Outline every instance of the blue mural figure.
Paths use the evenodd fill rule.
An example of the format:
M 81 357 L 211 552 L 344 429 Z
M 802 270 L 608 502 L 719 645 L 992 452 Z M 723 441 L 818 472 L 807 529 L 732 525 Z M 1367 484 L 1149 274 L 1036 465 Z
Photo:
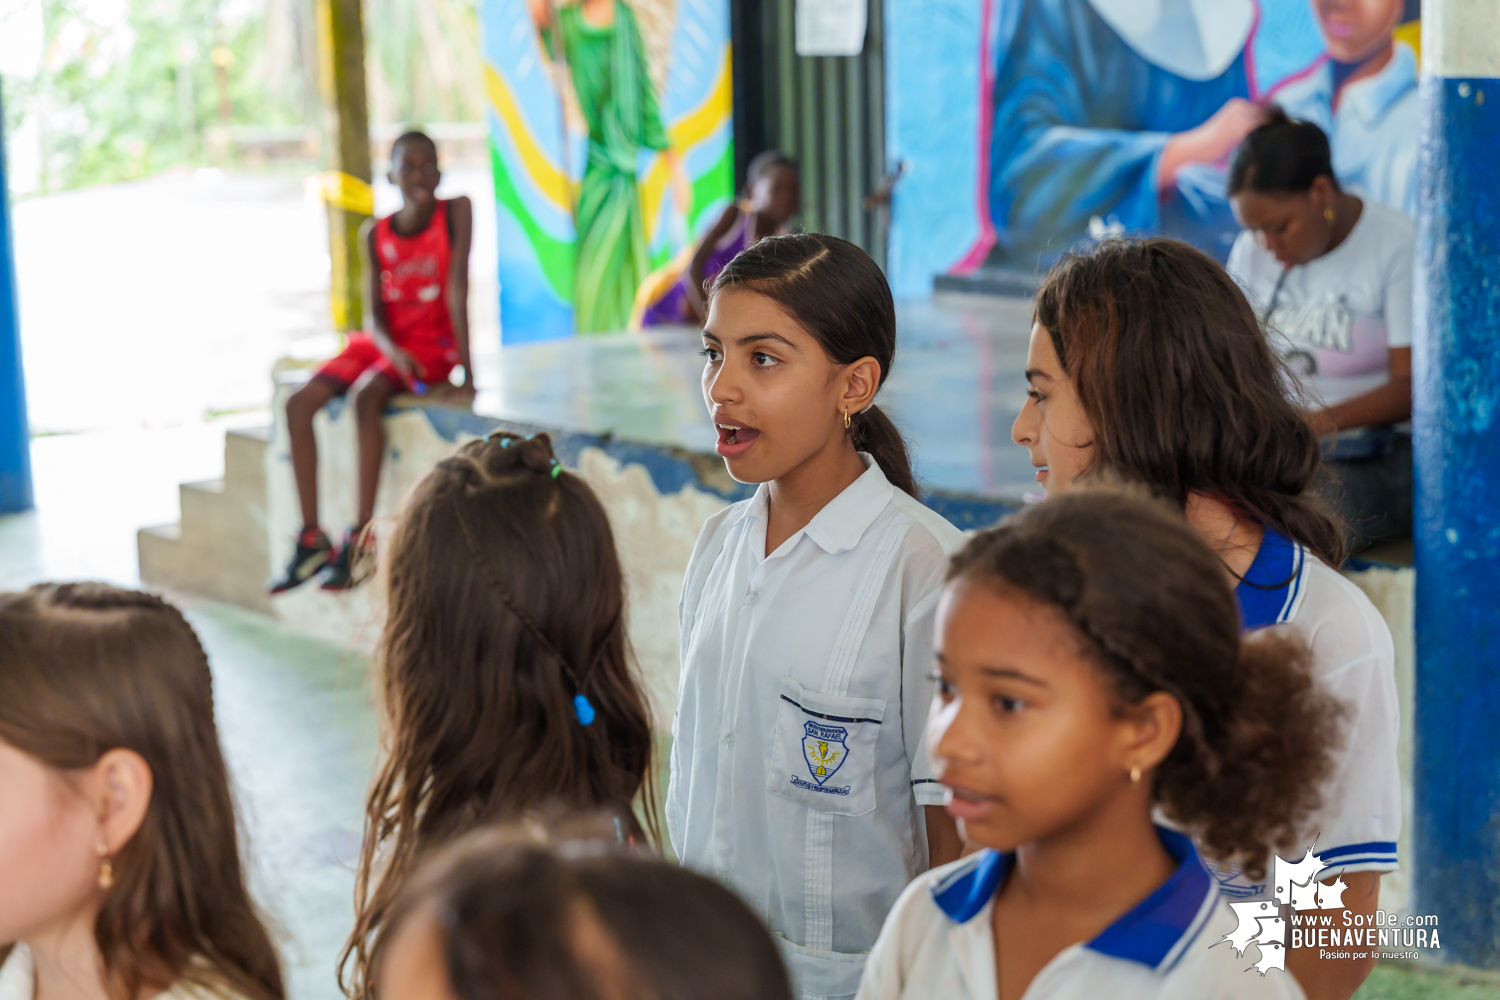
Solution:
M 994 260 L 1031 268 L 1038 260 L 1045 266 L 1083 237 L 1107 232 L 1155 232 L 1182 238 L 1224 260 L 1237 229 L 1224 194 L 1223 162 L 1262 117 L 1252 100 L 1253 82 L 1247 68 L 1249 40 L 1268 17 L 1265 8 L 1280 5 L 1310 23 L 1306 0 L 1274 0 L 1258 8 L 1253 0 L 1002 0 L 990 155 L 990 210 L 998 237 Z M 1286 19 L 1272 9 L 1279 35 Z
M 1329 58 L 1304 77 L 1288 85 L 1275 99 L 1290 116 L 1314 122 L 1329 136 L 1335 175 L 1344 189 L 1416 216 L 1418 195 L 1417 170 L 1420 117 L 1416 54 L 1410 45 L 1393 37 L 1397 24 L 1414 22 L 1421 14 L 1417 0 L 1378 0 L 1357 4 L 1339 4 L 1318 0 L 1313 4 Z

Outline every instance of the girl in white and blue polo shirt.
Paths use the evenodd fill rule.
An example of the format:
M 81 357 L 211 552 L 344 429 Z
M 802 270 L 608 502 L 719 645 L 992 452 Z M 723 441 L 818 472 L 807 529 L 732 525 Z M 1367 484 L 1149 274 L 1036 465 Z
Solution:
M 1170 239 L 1111 241 L 1063 259 L 1040 288 L 1026 366 L 1029 398 L 1015 422 L 1012 438 L 1027 450 L 1049 497 L 1101 480 L 1130 482 L 1173 504 L 1219 556 L 1226 581 L 1233 581 L 1246 631 L 1281 625 L 1310 646 L 1313 681 L 1342 707 L 1337 754 L 1321 785 L 1321 805 L 1287 841 L 1271 844 L 1284 856 L 1300 856 L 1313 844 L 1327 867 L 1318 876 L 1326 885 L 1342 878 L 1351 918 L 1374 919 L 1383 874 L 1396 870 L 1403 802 L 1397 754 L 1399 715 L 1391 632 L 1367 596 L 1336 570 L 1343 560 L 1344 532 L 1315 491 L 1321 459 L 1316 435 L 1287 393 L 1291 381 L 1244 294 L 1223 268 L 1198 250 Z M 1287 964 L 1311 996 L 1348 1000 L 1375 966 L 1374 952 L 1351 951 L 1342 959 L 1323 958 L 1315 948 L 1291 952 Z M 1244 903 L 1271 899 L 1270 886 L 1231 863 L 1214 864 L 1223 891 Z M 1156 571 L 1153 559 L 1137 568 L 1143 575 Z
M 681 860 L 734 886 L 777 935 L 800 998 L 851 998 L 886 914 L 908 882 L 934 863 L 958 857 L 959 844 L 922 744 L 930 700 L 932 619 L 948 556 L 963 542 L 959 531 L 918 502 L 902 438 L 872 400 L 889 374 L 896 344 L 892 295 L 878 266 L 854 245 L 832 237 L 807 234 L 768 238 L 738 255 L 715 279 L 704 331 L 704 394 L 730 474 L 741 482 L 761 484 L 755 495 L 708 520 L 689 563 L 680 607 L 682 672 L 666 812 L 672 846 Z
M 972 1000 L 1298 998 L 1304 993 L 1285 968 L 1284 929 L 1270 906 L 1254 943 L 1224 941 L 1240 924 L 1193 843 L 1256 874 L 1272 866 L 1269 845 L 1303 821 L 1316 801 L 1318 778 L 1330 761 L 1335 704 L 1312 684 L 1305 645 L 1287 635 L 1268 633 L 1242 638 L 1235 598 L 1214 554 L 1180 516 L 1150 500 L 1095 491 L 1050 500 L 974 537 L 953 560 L 937 613 L 937 691 L 928 736 L 938 778 L 966 840 L 987 849 L 920 877 L 899 899 L 870 957 L 859 1000 Z M 1177 830 L 1153 824 L 1159 811 Z

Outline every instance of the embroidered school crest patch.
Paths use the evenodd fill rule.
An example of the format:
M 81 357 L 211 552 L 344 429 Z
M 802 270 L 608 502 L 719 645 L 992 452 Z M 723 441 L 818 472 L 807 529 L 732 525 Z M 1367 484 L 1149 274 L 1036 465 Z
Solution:
M 802 743 L 804 756 L 811 776 L 819 787 L 824 785 L 841 767 L 848 753 L 846 741 L 849 732 L 845 727 L 821 725 L 808 720 L 804 726 L 805 733 Z

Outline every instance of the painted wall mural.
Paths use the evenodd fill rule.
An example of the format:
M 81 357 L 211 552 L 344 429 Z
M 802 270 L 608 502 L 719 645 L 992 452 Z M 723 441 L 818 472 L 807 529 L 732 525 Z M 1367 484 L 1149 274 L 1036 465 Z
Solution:
M 640 285 L 714 219 L 733 194 L 728 0 L 586 0 L 557 4 L 550 0 L 483 0 L 481 18 L 492 162 L 497 203 L 502 340 L 507 344 L 626 329 Z
M 935 273 L 965 273 L 989 262 L 1030 270 L 1045 265 L 1082 239 L 1123 232 L 1163 233 L 1188 240 L 1223 259 L 1238 231 L 1223 191 L 1228 158 L 1269 101 L 1320 125 L 1331 137 L 1336 175 L 1353 192 L 1414 212 L 1417 150 L 1416 0 L 912 0 L 888 5 L 891 158 L 908 162 L 893 216 L 891 273 L 899 294 L 922 294 Z M 917 105 L 943 81 L 948 88 L 937 114 Z

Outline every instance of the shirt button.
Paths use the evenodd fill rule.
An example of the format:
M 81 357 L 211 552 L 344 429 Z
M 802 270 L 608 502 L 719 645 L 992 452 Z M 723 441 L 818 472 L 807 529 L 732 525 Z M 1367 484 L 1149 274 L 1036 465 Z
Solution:
M 725 734 L 723 738 L 724 743 L 728 746 L 733 746 L 735 742 L 734 734 L 731 732 Z
M 746 596 L 743 603 L 748 606 L 756 604 L 758 597 L 758 592 L 751 590 Z

